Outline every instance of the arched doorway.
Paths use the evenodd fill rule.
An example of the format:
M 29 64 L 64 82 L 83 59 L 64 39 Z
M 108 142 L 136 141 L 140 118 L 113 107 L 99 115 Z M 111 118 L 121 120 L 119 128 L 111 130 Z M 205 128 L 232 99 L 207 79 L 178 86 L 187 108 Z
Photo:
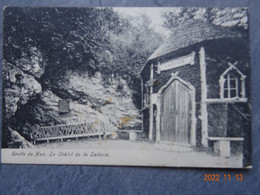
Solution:
M 160 98 L 160 141 L 173 142 L 171 143 L 190 145 L 195 145 L 195 128 L 196 124 L 195 111 L 195 91 L 194 87 L 190 84 L 185 82 L 175 75 L 159 90 Z

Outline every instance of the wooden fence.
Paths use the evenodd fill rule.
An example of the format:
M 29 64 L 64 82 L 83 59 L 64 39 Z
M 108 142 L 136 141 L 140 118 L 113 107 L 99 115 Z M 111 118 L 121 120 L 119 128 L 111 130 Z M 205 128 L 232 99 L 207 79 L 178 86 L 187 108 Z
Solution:
M 109 134 L 103 122 L 95 122 L 93 123 L 70 124 L 64 125 L 48 126 L 42 127 L 35 131 L 30 135 L 31 139 L 34 144 L 38 141 L 45 141 L 49 142 L 49 140 L 59 140 L 63 141 L 63 139 L 70 138 L 86 137 L 91 136 L 98 136 L 100 137 Z

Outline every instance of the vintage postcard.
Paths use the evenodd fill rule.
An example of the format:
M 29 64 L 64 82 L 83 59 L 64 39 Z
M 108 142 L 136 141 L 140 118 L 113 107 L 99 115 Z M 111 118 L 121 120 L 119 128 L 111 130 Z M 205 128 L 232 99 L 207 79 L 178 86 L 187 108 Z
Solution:
M 93 165 L 192 167 L 245 168 L 252 168 L 251 123 L 250 59 L 248 8 L 169 8 L 92 8 L 40 7 L 34 8 L 4 7 L 3 44 L 2 142 L 1 159 L 2 163 L 27 164 L 70 164 Z

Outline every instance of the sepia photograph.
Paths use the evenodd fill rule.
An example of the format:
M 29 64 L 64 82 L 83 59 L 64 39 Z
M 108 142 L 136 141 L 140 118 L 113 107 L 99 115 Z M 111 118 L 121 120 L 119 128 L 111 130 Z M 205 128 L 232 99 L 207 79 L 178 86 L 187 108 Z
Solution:
M 178 167 L 235 168 L 252 168 L 252 155 L 251 130 L 252 108 L 250 66 L 249 13 L 248 8 L 240 7 L 227 8 L 183 7 L 75 7 L 5 7 L 3 18 L 2 119 L 2 144 L 1 157 L 2 163 L 13 164 L 70 164 L 93 165 L 142 166 Z

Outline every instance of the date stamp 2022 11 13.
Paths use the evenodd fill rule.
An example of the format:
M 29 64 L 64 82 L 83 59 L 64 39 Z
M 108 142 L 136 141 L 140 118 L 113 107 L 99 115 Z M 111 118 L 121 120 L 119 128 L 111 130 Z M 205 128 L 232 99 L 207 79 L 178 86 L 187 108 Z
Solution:
M 242 174 L 233 174 L 235 175 L 231 174 L 204 174 L 204 181 L 229 181 L 233 180 L 238 181 L 243 181 L 244 179 L 244 175 Z

